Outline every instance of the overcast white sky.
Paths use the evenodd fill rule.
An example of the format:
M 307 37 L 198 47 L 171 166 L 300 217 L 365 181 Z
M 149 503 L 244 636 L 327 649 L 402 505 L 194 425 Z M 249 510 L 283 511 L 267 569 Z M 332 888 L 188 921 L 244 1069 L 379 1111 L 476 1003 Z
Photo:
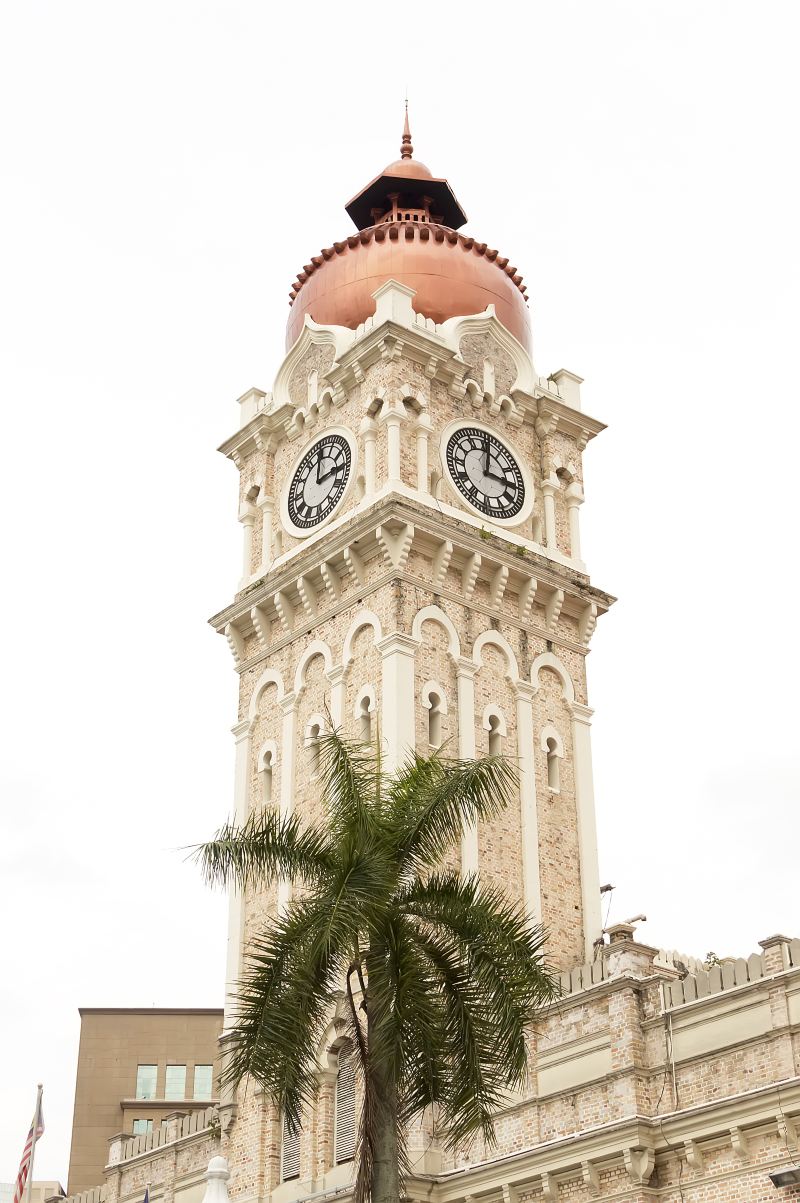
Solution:
M 39 1146 L 35 1177 L 66 1180 L 80 1005 L 220 1005 L 222 997 L 225 900 L 208 894 L 176 848 L 210 835 L 231 802 L 236 681 L 229 650 L 205 622 L 233 596 L 240 556 L 234 468 L 213 450 L 237 424 L 235 398 L 252 384 L 269 390 L 282 355 L 289 283 L 311 254 L 349 231 L 343 203 L 396 154 L 407 85 L 417 156 L 450 180 L 471 218 L 466 231 L 500 248 L 523 271 L 532 299 L 536 365 L 542 375 L 565 365 L 585 377 L 585 409 L 610 426 L 587 450 L 583 542 L 593 581 L 621 599 L 597 629 L 589 663 L 602 879 L 616 884 L 610 921 L 645 911 L 644 940 L 693 953 L 747 954 L 776 929 L 797 935 L 797 520 L 798 138 L 797 7 L 791 3 L 575 2 L 411 7 L 228 2 L 47 3 L 4 3 L 0 20 L 0 388 L 3 438 L 2 755 L 0 1014 L 4 1033 L 0 1099 L 0 1181 L 14 1178 L 39 1080 L 44 1081 L 47 1131 Z

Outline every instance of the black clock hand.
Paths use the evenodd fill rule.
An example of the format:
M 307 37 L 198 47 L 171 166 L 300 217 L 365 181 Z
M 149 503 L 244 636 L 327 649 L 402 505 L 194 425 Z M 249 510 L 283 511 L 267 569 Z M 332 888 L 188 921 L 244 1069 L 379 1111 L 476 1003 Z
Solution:
M 339 465 L 335 465 L 333 469 L 329 470 L 326 474 L 321 477 L 318 477 L 317 483 L 324 483 L 327 479 L 336 474 L 339 470 Z
M 489 442 L 488 438 L 484 438 L 484 453 L 483 470 L 484 474 L 487 474 L 489 465 L 490 455 Z

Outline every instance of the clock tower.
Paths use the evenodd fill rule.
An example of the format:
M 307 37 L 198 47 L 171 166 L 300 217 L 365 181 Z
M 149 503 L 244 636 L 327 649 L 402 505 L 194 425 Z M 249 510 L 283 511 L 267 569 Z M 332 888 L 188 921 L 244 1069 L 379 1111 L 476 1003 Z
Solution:
M 411 748 L 471 757 L 502 751 L 519 765 L 519 794 L 499 818 L 465 829 L 451 862 L 502 888 L 548 928 L 551 959 L 563 970 L 592 960 L 601 924 L 585 662 L 596 621 L 614 599 L 591 584 L 579 541 L 583 449 L 604 426 L 581 410 L 580 377 L 563 369 L 542 377 L 533 364 L 526 292 L 518 270 L 492 246 L 460 231 L 467 218 L 449 183 L 413 158 L 407 118 L 400 155 L 345 206 L 355 230 L 311 256 L 291 288 L 286 353 L 270 394 L 253 388 L 240 398 L 241 428 L 220 448 L 240 470 L 239 517 L 243 530 L 243 572 L 235 598 L 212 622 L 229 642 L 241 683 L 236 740 L 235 811 L 240 822 L 255 808 L 271 806 L 321 819 L 316 745 L 328 715 L 354 737 L 381 740 L 387 765 L 398 766 Z M 239 976 L 243 948 L 280 900 L 281 889 L 231 899 L 227 977 L 230 984 Z

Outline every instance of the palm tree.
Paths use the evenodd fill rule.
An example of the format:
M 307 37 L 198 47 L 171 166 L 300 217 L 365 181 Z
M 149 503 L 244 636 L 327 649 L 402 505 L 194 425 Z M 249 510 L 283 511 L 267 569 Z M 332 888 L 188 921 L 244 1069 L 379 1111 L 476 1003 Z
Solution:
M 398 1203 L 404 1168 L 404 1130 L 409 1119 L 433 1107 L 437 1131 L 454 1148 L 479 1131 L 494 1143 L 493 1115 L 527 1074 L 526 1035 L 537 1010 L 555 996 L 557 984 L 543 957 L 544 933 L 498 890 L 442 866 L 443 857 L 458 841 L 463 824 L 490 819 L 506 806 L 517 775 L 503 757 L 464 761 L 414 755 L 394 776 L 386 776 L 374 747 L 350 742 L 334 731 L 321 737 L 320 759 L 327 818 L 324 828 L 269 809 L 252 813 L 243 826 L 227 825 L 194 852 L 209 884 L 259 889 L 282 878 L 296 885 L 294 900 L 249 947 L 222 1081 L 235 1086 L 248 1074 L 268 1091 L 292 1134 L 299 1129 L 303 1107 L 312 1102 L 316 1089 L 316 1052 L 337 1001 L 344 996 L 363 1094 L 357 1153 L 356 1203 Z

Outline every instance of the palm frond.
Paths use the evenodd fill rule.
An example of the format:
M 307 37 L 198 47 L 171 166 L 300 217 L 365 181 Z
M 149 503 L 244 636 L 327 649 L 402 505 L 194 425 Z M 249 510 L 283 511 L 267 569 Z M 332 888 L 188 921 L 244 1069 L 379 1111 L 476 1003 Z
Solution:
M 407 873 L 436 865 L 446 851 L 458 841 L 463 827 L 480 819 L 489 820 L 503 810 L 508 803 L 517 775 L 512 763 L 501 757 L 490 757 L 480 760 L 447 760 L 436 754 L 425 758 L 414 753 L 391 784 L 389 792 L 390 813 L 397 840 L 399 861 Z
M 319 827 L 306 827 L 296 815 L 283 817 L 274 809 L 253 812 L 241 827 L 234 823 L 225 824 L 217 833 L 214 839 L 193 849 L 190 856 L 199 864 L 207 884 L 214 886 L 236 885 L 241 890 L 253 886 L 262 888 L 280 877 L 312 884 L 318 881 L 329 871 L 331 863 L 331 846 L 329 834 Z

